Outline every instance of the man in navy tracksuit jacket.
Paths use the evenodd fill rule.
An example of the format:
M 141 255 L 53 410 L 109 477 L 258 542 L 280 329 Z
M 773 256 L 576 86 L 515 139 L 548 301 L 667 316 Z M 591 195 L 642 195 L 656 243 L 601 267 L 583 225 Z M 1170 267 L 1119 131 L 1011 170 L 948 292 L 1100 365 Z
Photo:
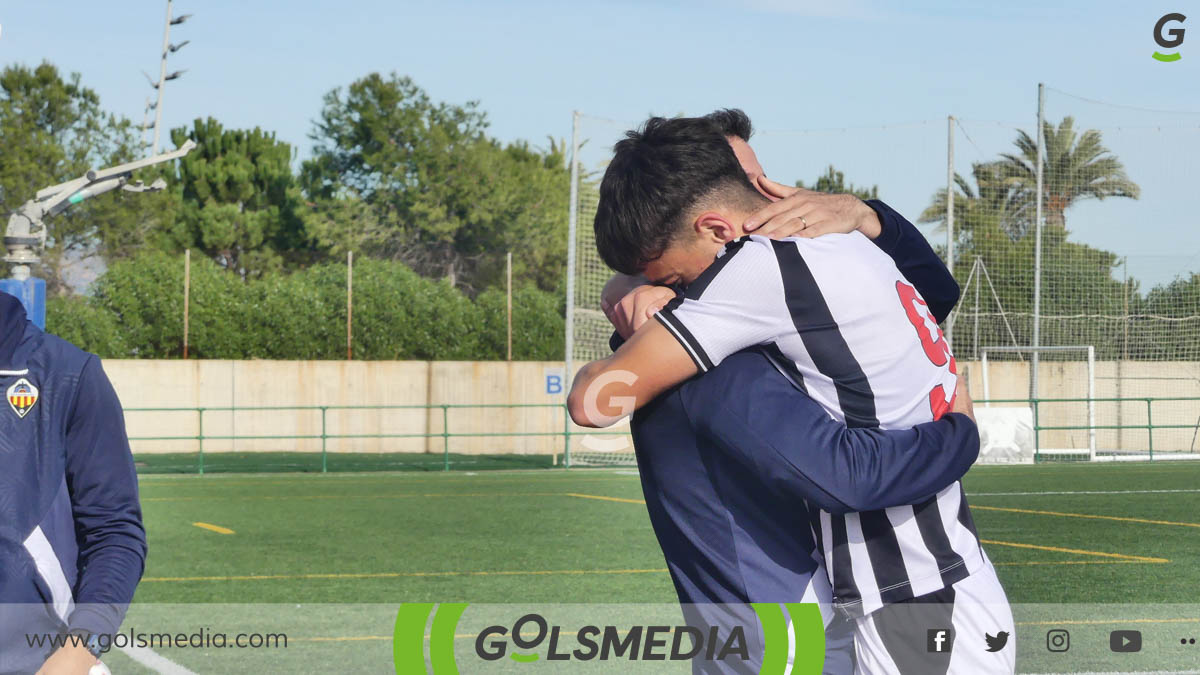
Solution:
M 54 656 L 63 665 L 87 663 L 87 638 L 117 633 L 143 571 L 146 548 L 135 470 L 124 426 L 122 407 L 97 358 L 34 326 L 16 298 L 0 292 L 0 390 L 5 396 L 0 408 L 0 673 L 36 672 L 55 650 L 49 643 L 37 646 L 37 637 L 72 634 L 84 637 Z
M 909 430 L 850 429 L 830 418 L 823 408 L 783 377 L 763 354 L 752 350 L 731 356 L 713 370 L 670 391 L 634 414 L 632 428 L 647 510 L 682 604 L 787 602 L 829 602 L 828 582 L 820 568 L 809 524 L 809 508 L 841 513 L 871 510 L 919 502 L 962 477 L 978 455 L 978 429 L 968 416 L 953 413 Z M 875 241 L 922 294 L 935 318 L 944 321 L 960 295 L 957 284 L 919 230 L 881 201 L 866 202 L 877 214 L 883 229 Z M 853 672 L 852 634 L 848 623 L 838 618 L 827 633 L 826 673 Z M 692 663 L 697 672 L 757 672 L 757 656 L 752 653 L 751 663 Z M 689 620 L 721 622 L 721 618 L 689 616 Z

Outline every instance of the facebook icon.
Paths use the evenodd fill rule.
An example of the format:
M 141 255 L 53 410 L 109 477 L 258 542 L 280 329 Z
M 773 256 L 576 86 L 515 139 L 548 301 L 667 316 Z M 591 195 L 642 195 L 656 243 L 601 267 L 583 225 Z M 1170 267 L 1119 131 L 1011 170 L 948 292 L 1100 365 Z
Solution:
M 954 629 L 928 629 L 927 634 L 927 651 L 930 653 L 948 653 L 952 650 L 954 639 Z

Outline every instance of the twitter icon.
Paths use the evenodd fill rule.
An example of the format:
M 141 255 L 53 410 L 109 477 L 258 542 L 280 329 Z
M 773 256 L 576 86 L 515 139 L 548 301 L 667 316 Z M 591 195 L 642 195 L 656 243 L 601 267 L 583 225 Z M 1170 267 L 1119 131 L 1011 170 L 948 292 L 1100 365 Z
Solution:
M 985 634 L 985 640 L 988 648 L 987 649 L 988 652 L 1000 652 L 1006 645 L 1009 637 L 1009 633 L 1004 631 L 1000 631 L 994 637 L 986 633 Z

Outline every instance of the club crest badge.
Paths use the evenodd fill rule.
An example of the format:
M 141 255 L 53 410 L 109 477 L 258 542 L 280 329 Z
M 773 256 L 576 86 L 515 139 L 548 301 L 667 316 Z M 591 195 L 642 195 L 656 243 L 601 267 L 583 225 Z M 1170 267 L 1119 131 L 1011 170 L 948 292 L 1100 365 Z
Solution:
M 12 409 L 20 418 L 24 418 L 36 404 L 39 396 L 38 388 L 24 378 L 22 378 L 7 389 L 7 399 Z

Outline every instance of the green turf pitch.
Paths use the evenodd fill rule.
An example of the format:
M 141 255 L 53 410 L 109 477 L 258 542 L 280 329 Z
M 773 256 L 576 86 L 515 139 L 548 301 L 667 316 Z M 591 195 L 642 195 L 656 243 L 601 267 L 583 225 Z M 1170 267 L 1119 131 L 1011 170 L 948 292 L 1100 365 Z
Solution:
M 390 648 L 388 614 L 400 602 L 536 603 L 672 603 L 675 596 L 643 505 L 639 481 L 633 472 L 596 469 L 470 473 L 238 474 L 195 476 L 144 475 L 140 482 L 151 551 L 133 614 L 154 615 L 154 603 L 278 603 L 275 607 L 341 602 L 359 619 L 328 627 L 315 618 L 297 638 L 337 659 L 379 657 Z M 965 481 L 979 531 L 1014 604 L 1163 603 L 1200 603 L 1200 463 L 1065 464 L 974 468 Z M 1046 655 L 1044 629 L 1033 616 L 1020 631 L 1023 670 L 1074 671 Z M 170 658 L 198 670 L 200 651 L 173 650 Z M 1200 639 L 1200 615 L 1193 624 L 1165 622 Z M 173 622 L 200 610 L 193 607 L 169 609 Z M 214 610 L 203 620 L 218 630 L 222 612 Z M 265 657 L 261 654 L 240 656 L 246 664 Z M 1101 630 L 1094 624 L 1081 624 L 1079 630 Z M 1051 619 L 1073 619 L 1051 611 Z

